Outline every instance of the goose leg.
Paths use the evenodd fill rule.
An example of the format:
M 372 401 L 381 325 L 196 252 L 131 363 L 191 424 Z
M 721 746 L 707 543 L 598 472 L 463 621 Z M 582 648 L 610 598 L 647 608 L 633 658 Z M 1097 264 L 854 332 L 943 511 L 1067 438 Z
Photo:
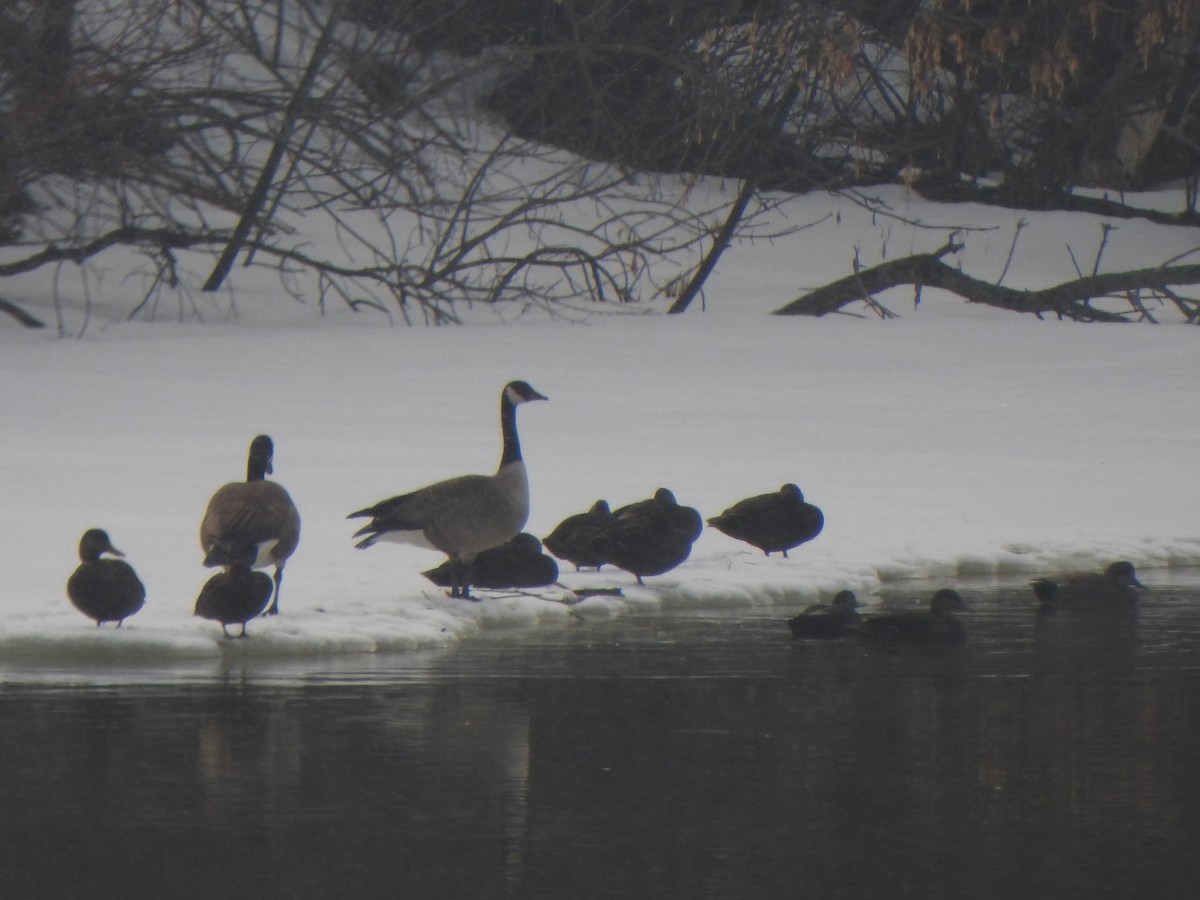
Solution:
M 449 561 L 450 571 L 450 590 L 449 597 L 454 598 L 473 599 L 470 594 L 470 585 L 473 562 L 452 557 Z
M 462 559 L 451 559 L 451 598 L 469 598 L 469 572 L 470 564 Z
M 470 593 L 470 585 L 472 578 L 474 567 L 474 558 L 469 561 L 465 561 L 463 565 L 463 570 L 461 596 L 465 599 L 475 600 Z
M 284 566 L 281 562 L 276 568 L 274 574 L 274 590 L 271 604 L 263 615 L 275 615 L 279 613 L 278 602 Z

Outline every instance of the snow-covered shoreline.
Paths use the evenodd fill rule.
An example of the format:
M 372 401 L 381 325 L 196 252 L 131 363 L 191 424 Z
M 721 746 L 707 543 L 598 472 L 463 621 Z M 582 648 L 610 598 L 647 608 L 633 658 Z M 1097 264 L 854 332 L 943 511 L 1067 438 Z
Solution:
M 733 313 L 433 329 L 116 325 L 75 342 L 0 332 L 5 496 L 0 508 L 0 563 L 6 571 L 0 649 L 7 657 L 196 658 L 234 654 L 313 656 L 446 647 L 481 629 L 528 627 L 644 607 L 799 606 L 847 586 L 870 598 L 896 579 L 1020 576 L 1130 558 L 1152 583 L 1154 568 L 1200 565 L 1200 530 L 1190 485 L 1192 456 L 1200 435 L 1192 391 L 1200 375 L 1193 328 L 1071 325 L 1010 317 L 972 321 L 931 311 L 902 321 L 806 320 Z M 648 495 L 661 484 L 709 517 L 740 498 L 795 480 L 827 516 L 824 534 L 783 561 L 706 528 L 687 563 L 638 590 L 623 572 L 575 575 L 563 564 L 565 584 L 625 587 L 627 599 L 591 598 L 573 610 L 555 598 L 505 597 L 474 604 L 446 600 L 418 574 L 440 557 L 416 548 L 353 549 L 347 511 L 448 475 L 494 469 L 499 453 L 497 410 L 500 386 L 513 377 L 525 378 L 551 398 L 518 414 L 534 499 L 529 529 L 540 535 L 602 496 L 616 505 Z M 279 618 L 252 622 L 249 641 L 224 641 L 218 628 L 190 614 L 205 577 L 195 531 L 208 496 L 219 484 L 242 477 L 246 445 L 260 431 L 274 435 L 277 478 L 294 496 L 305 522 L 300 547 L 287 569 Z M 119 631 L 95 628 L 69 605 L 63 590 L 80 532 L 93 525 L 107 528 L 149 588 L 146 608 Z

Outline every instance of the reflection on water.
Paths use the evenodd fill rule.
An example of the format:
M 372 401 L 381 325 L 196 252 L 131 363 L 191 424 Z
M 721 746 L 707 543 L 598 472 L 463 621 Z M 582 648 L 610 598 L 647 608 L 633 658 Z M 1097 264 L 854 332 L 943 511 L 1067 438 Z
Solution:
M 1024 588 L 964 590 L 973 607 L 967 647 L 878 649 L 852 642 L 794 643 L 782 614 L 659 615 L 482 640 L 445 655 L 359 661 L 279 673 L 242 663 L 216 678 L 172 677 L 169 671 L 96 688 L 61 678 L 11 677 L 0 692 L 0 767 L 5 811 L 0 842 L 0 897 L 359 897 L 1068 898 L 1189 896 L 1200 872 L 1193 850 L 1200 836 L 1200 592 L 1180 587 L 1151 590 L 1138 616 L 1037 618 Z

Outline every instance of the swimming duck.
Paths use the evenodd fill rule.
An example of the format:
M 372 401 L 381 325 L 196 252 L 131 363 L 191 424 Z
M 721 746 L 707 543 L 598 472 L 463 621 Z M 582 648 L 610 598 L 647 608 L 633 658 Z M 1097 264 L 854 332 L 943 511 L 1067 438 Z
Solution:
M 555 556 L 574 564 L 577 571 L 585 567 L 600 568 L 605 561 L 595 546 L 595 539 L 612 521 L 613 515 L 608 502 L 602 499 L 596 501 L 588 511 L 569 516 L 559 523 L 544 539 L 544 545 Z
M 780 550 L 785 558 L 789 550 L 813 539 L 823 530 L 824 516 L 819 508 L 806 502 L 800 488 L 792 482 L 784 485 L 777 491 L 750 497 L 736 503 L 717 516 L 708 519 L 708 524 L 728 535 L 763 550 L 766 555 Z
M 808 607 L 801 613 L 791 618 L 789 624 L 793 637 L 799 639 L 816 639 L 844 637 L 857 633 L 861 618 L 857 610 L 858 604 L 855 593 L 849 590 L 842 590 L 837 593 L 829 604 L 815 604 Z
M 230 636 L 226 627 L 231 624 L 241 624 L 240 637 L 247 637 L 246 622 L 263 613 L 272 597 L 274 586 L 272 578 L 263 572 L 253 570 L 247 565 L 234 562 L 208 580 L 202 588 L 194 606 L 194 615 L 219 622 L 226 637 Z
M 1046 578 L 1037 578 L 1030 583 L 1035 595 L 1041 604 L 1040 612 L 1051 612 L 1059 608 L 1080 609 L 1099 604 L 1126 603 L 1137 601 L 1136 589 L 1141 589 L 1145 586 L 1137 579 L 1134 565 L 1128 561 L 1116 561 L 1100 572 L 1091 571 L 1070 573 L 1057 580 Z
M 116 621 L 119 628 L 124 620 L 139 611 L 144 605 L 145 589 L 133 568 L 122 559 L 100 559 L 105 554 L 120 557 L 125 555 L 113 546 L 107 532 L 97 527 L 85 531 L 81 538 L 78 551 L 81 563 L 67 581 L 67 593 L 71 602 L 80 612 L 95 620 L 98 627 L 105 621 Z
M 680 505 L 669 488 L 659 488 L 653 497 L 626 505 L 613 512 L 612 521 L 595 539 L 595 550 L 605 561 L 636 576 L 637 584 L 644 584 L 643 577 L 662 574 L 682 564 L 690 554 L 692 544 L 702 532 L 703 520 L 695 508 Z
M 864 637 L 885 642 L 899 641 L 908 642 L 961 643 L 967 639 L 965 626 L 952 613 L 966 608 L 960 593 L 950 589 L 940 589 L 932 596 L 928 612 L 902 612 L 879 615 L 864 619 L 859 630 Z
M 450 596 L 469 598 L 473 563 L 479 553 L 505 543 L 521 531 L 529 515 L 529 485 L 517 430 L 516 407 L 525 402 L 548 399 L 523 381 L 512 381 L 501 390 L 500 421 L 503 447 L 499 467 L 493 475 L 463 475 L 438 482 L 351 513 L 347 518 L 368 517 L 372 520 L 353 535 L 363 539 L 355 546 L 364 550 L 381 541 L 404 543 L 436 548 L 448 556 L 453 573 Z
M 204 565 L 208 567 L 226 567 L 235 564 L 258 568 L 274 567 L 274 591 L 271 604 L 265 613 L 272 615 L 278 612 L 279 593 L 285 564 L 297 547 L 300 534 L 300 516 L 287 491 L 276 482 L 266 480 L 265 476 L 273 472 L 273 441 L 268 435 L 258 435 L 252 440 L 248 455 L 246 481 L 225 484 L 212 495 L 201 524 L 200 541 L 205 554 Z
M 481 552 L 475 557 L 471 584 L 478 588 L 493 589 L 529 588 L 553 584 L 558 578 L 558 566 L 554 559 L 542 552 L 542 543 L 532 534 L 521 532 L 505 544 Z M 435 568 L 422 572 L 424 576 L 438 586 L 447 587 L 451 586 L 453 578 L 452 564 L 448 561 Z

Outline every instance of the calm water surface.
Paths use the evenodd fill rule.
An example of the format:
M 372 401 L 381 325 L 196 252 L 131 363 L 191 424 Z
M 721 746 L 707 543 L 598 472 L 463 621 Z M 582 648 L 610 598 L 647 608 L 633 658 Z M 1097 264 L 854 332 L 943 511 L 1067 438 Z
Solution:
M 968 647 L 879 650 L 856 642 L 794 643 L 784 623 L 791 610 L 658 614 L 480 639 L 443 654 L 294 662 L 230 662 L 219 670 L 52 671 L 0 665 L 0 897 L 841 898 L 1177 898 L 1195 896 L 1200 870 L 1200 573 L 1153 573 L 1138 617 L 1037 619 L 1024 585 L 959 585 L 972 607 Z M 898 604 L 929 596 L 924 585 L 888 594 Z

